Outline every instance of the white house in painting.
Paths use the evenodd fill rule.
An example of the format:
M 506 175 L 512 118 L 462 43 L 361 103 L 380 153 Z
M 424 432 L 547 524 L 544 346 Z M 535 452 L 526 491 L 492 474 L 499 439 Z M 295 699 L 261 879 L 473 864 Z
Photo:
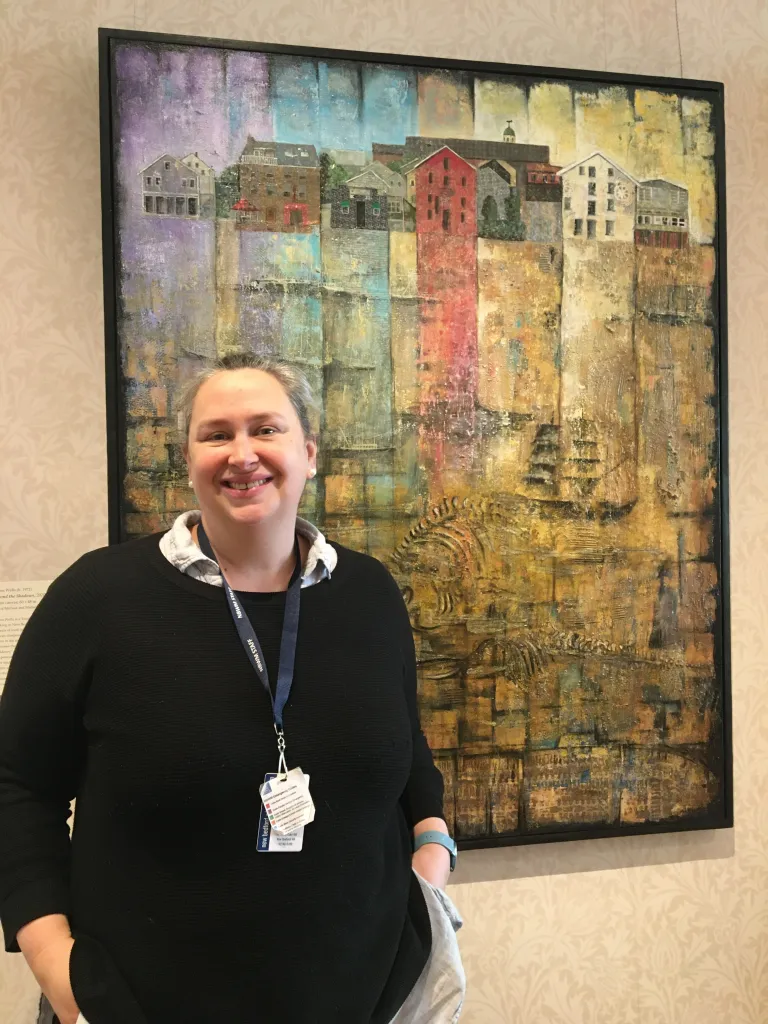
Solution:
M 200 199 L 200 213 L 202 217 L 215 216 L 215 173 L 213 168 L 200 158 L 197 152 L 188 155 L 180 161 L 196 174 Z
M 624 169 L 599 151 L 595 151 L 586 158 L 573 162 L 559 171 L 563 189 L 563 239 L 578 238 L 602 240 L 634 241 L 636 197 L 639 182 Z

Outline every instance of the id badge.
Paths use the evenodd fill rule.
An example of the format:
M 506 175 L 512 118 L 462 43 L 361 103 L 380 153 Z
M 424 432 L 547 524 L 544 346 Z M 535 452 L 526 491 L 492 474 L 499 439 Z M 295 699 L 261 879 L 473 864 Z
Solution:
M 304 826 L 289 834 L 278 833 L 272 827 L 262 797 L 262 802 L 260 810 L 259 827 L 257 846 L 257 852 L 301 852 L 303 845 Z M 277 773 L 267 773 L 264 780 L 265 784 L 270 783 L 277 778 Z M 309 775 L 304 777 L 309 784 Z

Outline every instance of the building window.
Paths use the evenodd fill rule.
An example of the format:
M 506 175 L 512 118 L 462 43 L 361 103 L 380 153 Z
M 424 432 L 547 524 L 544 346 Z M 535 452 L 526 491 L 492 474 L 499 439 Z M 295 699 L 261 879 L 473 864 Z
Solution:
M 185 197 L 176 197 L 175 202 L 175 212 L 177 216 L 183 216 L 185 212 Z
M 461 222 L 464 223 L 465 221 L 465 214 L 463 211 L 460 215 Z
M 589 177 L 591 178 L 595 178 L 596 176 L 596 167 L 594 166 L 590 166 L 589 169 Z
M 274 223 L 275 219 L 275 208 L 268 208 L 266 213 L 266 217 L 267 223 Z
M 428 203 L 431 204 L 433 200 L 433 196 L 432 194 L 428 194 Z
M 427 214 L 428 219 L 432 219 L 432 210 L 430 209 L 428 209 Z
M 614 220 L 606 220 L 605 225 L 605 235 L 609 237 L 614 235 Z
M 346 202 L 341 204 L 341 210 L 342 214 L 349 214 L 350 206 L 348 202 Z
M 194 177 L 188 179 L 188 184 L 190 188 L 194 188 L 195 187 L 196 181 Z
M 685 218 L 680 218 L 679 221 L 679 227 L 683 228 L 684 226 L 685 228 L 686 224 Z
M 197 206 L 197 199 L 193 197 L 189 197 L 187 201 L 188 205 L 188 212 L 190 216 L 196 216 L 198 211 Z
M 445 170 L 449 170 L 449 158 L 445 157 L 443 160 L 443 166 Z
M 610 212 L 615 212 L 615 200 L 610 197 L 607 201 L 607 210 Z
M 665 216 L 663 217 L 662 218 L 662 225 L 664 226 L 668 226 L 669 222 L 669 218 Z
M 582 177 L 585 173 L 585 169 L 583 165 L 579 167 L 579 173 Z
M 596 220 L 592 219 L 588 219 L 587 224 L 587 237 L 593 240 L 596 236 Z
M 156 214 L 166 214 L 166 202 L 165 197 L 161 196 L 156 196 Z
M 461 183 L 462 187 L 465 187 L 467 183 L 467 181 L 466 177 L 462 177 L 461 179 Z
M 462 208 L 466 208 L 466 199 L 467 198 L 463 197 L 461 199 L 461 206 Z
M 146 185 L 151 186 L 152 184 L 152 177 L 147 175 L 145 179 Z
M 611 195 L 615 194 L 615 184 L 616 183 L 612 182 L 607 184 L 607 191 L 609 195 Z
M 380 207 L 378 206 L 373 206 L 372 211 L 374 216 L 376 217 L 380 216 Z
M 450 185 L 450 177 L 446 175 L 443 179 L 443 186 L 445 187 Z
M 302 187 L 303 188 L 299 188 L 298 193 L 298 198 L 301 199 L 305 199 L 306 197 L 306 189 Z
M 165 171 L 166 170 L 170 170 L 171 165 L 169 161 L 165 161 L 164 164 Z
M 428 183 L 431 184 L 433 183 L 433 176 L 432 172 L 429 172 L 428 179 Z M 414 183 L 412 179 L 411 184 L 412 186 Z
M 607 171 L 608 177 L 613 177 L 614 175 L 614 169 L 610 166 Z
M 678 225 L 678 219 L 677 217 L 673 217 L 672 216 L 671 221 L 672 226 L 677 227 Z
M 144 195 L 144 213 L 153 213 L 153 197 L 150 195 Z
M 565 197 L 564 200 L 564 208 L 567 212 L 571 210 L 571 197 Z
M 588 216 L 592 216 L 596 214 L 596 201 L 588 201 Z
M 590 182 L 588 186 L 588 194 L 593 196 L 596 195 L 596 182 Z
M 660 226 L 662 222 L 662 218 L 658 215 L 654 215 L 653 220 L 653 224 L 659 226 Z
M 158 174 L 156 177 L 155 175 L 155 185 L 160 187 L 161 183 L 161 178 Z
M 439 196 L 435 196 L 435 212 L 439 212 L 440 210 L 440 200 Z
M 582 235 L 583 231 L 583 220 L 578 218 L 574 219 L 574 235 Z
M 442 227 L 444 231 L 450 231 L 450 210 L 444 210 L 442 216 Z

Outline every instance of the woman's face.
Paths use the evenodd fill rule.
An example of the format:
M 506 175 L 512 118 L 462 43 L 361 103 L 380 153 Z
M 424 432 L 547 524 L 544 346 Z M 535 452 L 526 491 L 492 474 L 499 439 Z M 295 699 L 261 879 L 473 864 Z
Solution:
M 294 521 L 306 480 L 315 472 L 316 442 L 305 437 L 296 412 L 281 384 L 270 374 L 260 370 L 241 369 L 217 373 L 200 387 L 194 401 L 185 455 L 191 480 L 202 512 L 215 519 L 245 524 L 258 524 L 265 521 Z

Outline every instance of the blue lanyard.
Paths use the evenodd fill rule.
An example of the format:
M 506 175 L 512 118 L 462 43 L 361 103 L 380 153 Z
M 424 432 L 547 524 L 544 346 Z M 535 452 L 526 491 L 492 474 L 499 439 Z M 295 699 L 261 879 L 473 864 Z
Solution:
M 272 705 L 275 730 L 278 736 L 278 746 L 282 755 L 284 748 L 283 725 L 283 711 L 290 695 L 293 679 L 299 620 L 301 579 L 301 558 L 297 536 L 295 543 L 296 564 L 287 591 L 281 639 L 276 689 L 274 698 L 271 691 L 266 663 L 257 635 L 250 620 L 222 572 L 222 578 L 229 608 L 241 642 L 250 662 L 267 693 Z M 200 520 L 197 530 L 198 546 L 211 561 L 218 562 Z

